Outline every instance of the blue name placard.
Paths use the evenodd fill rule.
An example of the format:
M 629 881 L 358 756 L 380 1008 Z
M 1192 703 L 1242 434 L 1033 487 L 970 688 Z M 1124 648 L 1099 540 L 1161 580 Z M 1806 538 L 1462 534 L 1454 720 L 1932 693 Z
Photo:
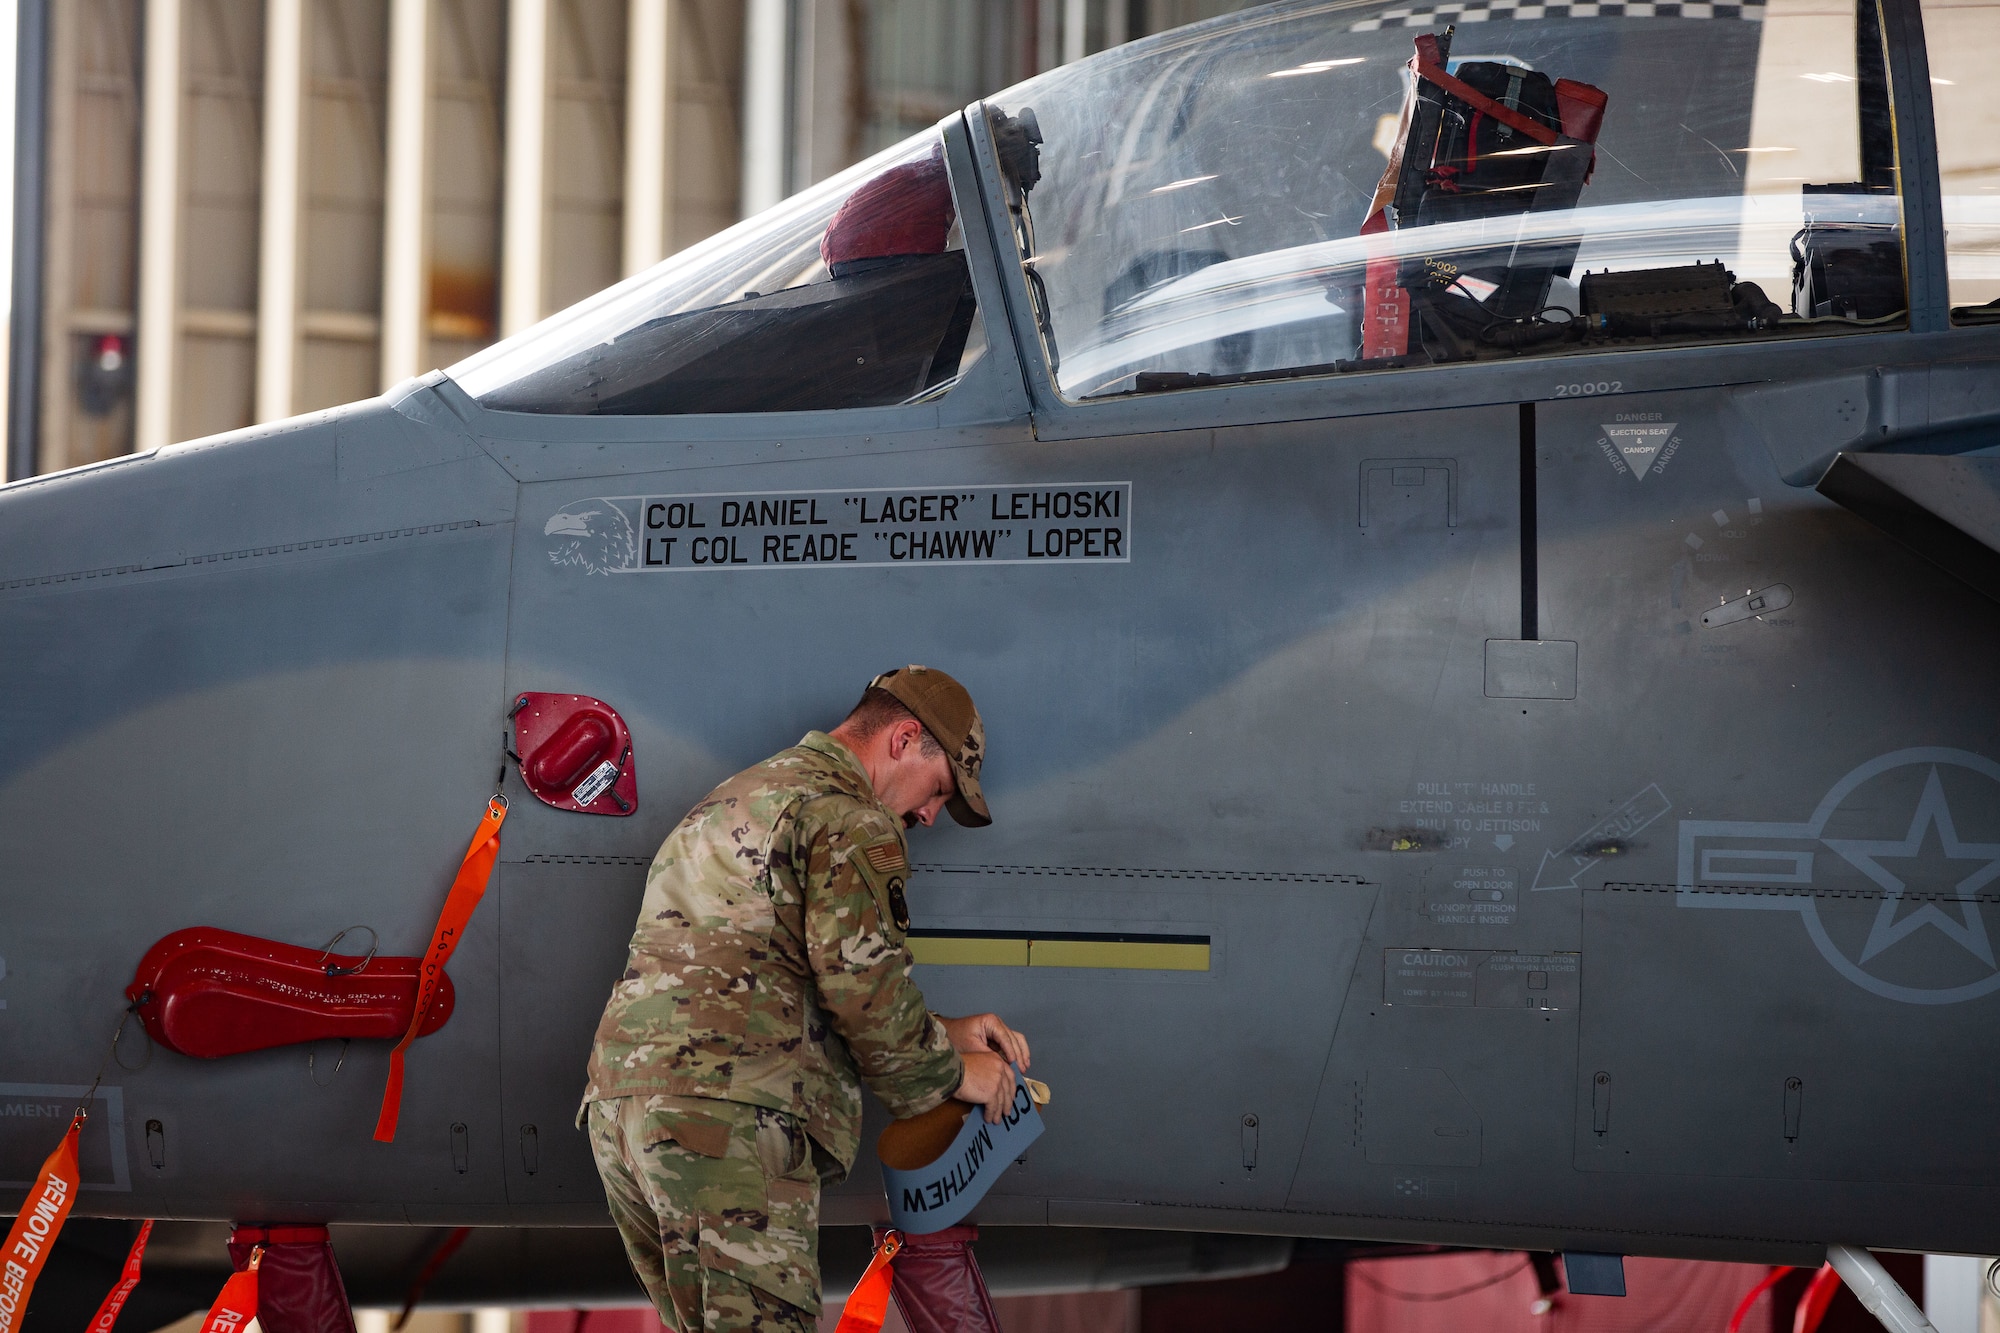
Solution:
M 882 1167 L 892 1225 L 909 1234 L 928 1234 L 955 1225 L 969 1213 L 1002 1174 L 1042 1133 L 1045 1125 L 1025 1085 L 1017 1084 L 1013 1100 L 998 1124 L 987 1124 L 979 1107 L 971 1108 L 957 1137 L 947 1151 L 926 1167 L 905 1171 Z

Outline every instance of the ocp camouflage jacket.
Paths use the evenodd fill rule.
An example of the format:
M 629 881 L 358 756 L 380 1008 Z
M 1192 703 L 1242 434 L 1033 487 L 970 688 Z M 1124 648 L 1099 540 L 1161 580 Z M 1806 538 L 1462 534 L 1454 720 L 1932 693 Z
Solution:
M 795 1114 L 846 1173 L 859 1149 L 862 1078 L 895 1117 L 913 1116 L 940 1104 L 960 1083 L 962 1064 L 909 974 L 913 959 L 905 943 L 907 850 L 901 823 L 879 802 L 859 761 L 837 740 L 815 730 L 794 747 L 730 779 L 700 801 L 662 845 L 650 867 L 625 974 L 615 986 L 594 1040 L 584 1101 L 660 1092 L 754 1104 Z

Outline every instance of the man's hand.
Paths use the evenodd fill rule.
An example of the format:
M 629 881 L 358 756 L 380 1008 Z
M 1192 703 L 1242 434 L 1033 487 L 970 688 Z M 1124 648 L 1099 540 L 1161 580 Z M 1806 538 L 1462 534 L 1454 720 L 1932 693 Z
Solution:
M 989 1051 L 976 1049 L 962 1054 L 964 1072 L 959 1086 L 953 1095 L 956 1099 L 983 1107 L 985 1120 L 990 1124 L 998 1124 L 1014 1098 L 1016 1081 L 1013 1069 L 1004 1058 Z
M 961 1018 L 940 1018 L 954 1049 L 962 1054 L 991 1051 L 1025 1071 L 1030 1067 L 1029 1045 L 1024 1036 L 1004 1023 L 995 1013 L 985 1013 Z

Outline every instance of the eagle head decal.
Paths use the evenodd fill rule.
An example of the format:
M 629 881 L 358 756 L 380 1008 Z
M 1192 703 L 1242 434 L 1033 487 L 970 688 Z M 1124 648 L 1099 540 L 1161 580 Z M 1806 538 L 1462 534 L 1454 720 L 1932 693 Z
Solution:
M 570 505 L 552 516 L 544 526 L 551 561 L 558 566 L 577 566 L 589 574 L 604 574 L 637 566 L 637 545 L 631 521 L 615 503 L 599 497 Z

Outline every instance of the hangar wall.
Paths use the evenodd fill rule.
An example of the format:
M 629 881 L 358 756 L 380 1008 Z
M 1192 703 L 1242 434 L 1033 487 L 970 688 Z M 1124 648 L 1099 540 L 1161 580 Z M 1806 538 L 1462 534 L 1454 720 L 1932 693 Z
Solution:
M 1240 7 L 1242 0 L 39 0 L 22 0 L 46 25 L 46 47 L 23 41 L 20 59 L 46 61 L 42 114 L 22 118 L 41 160 L 41 299 L 14 327 L 41 355 L 12 376 L 35 410 L 13 412 L 10 473 L 47 472 L 351 401 L 460 358 L 680 249 L 1011 82 L 1134 37 Z

